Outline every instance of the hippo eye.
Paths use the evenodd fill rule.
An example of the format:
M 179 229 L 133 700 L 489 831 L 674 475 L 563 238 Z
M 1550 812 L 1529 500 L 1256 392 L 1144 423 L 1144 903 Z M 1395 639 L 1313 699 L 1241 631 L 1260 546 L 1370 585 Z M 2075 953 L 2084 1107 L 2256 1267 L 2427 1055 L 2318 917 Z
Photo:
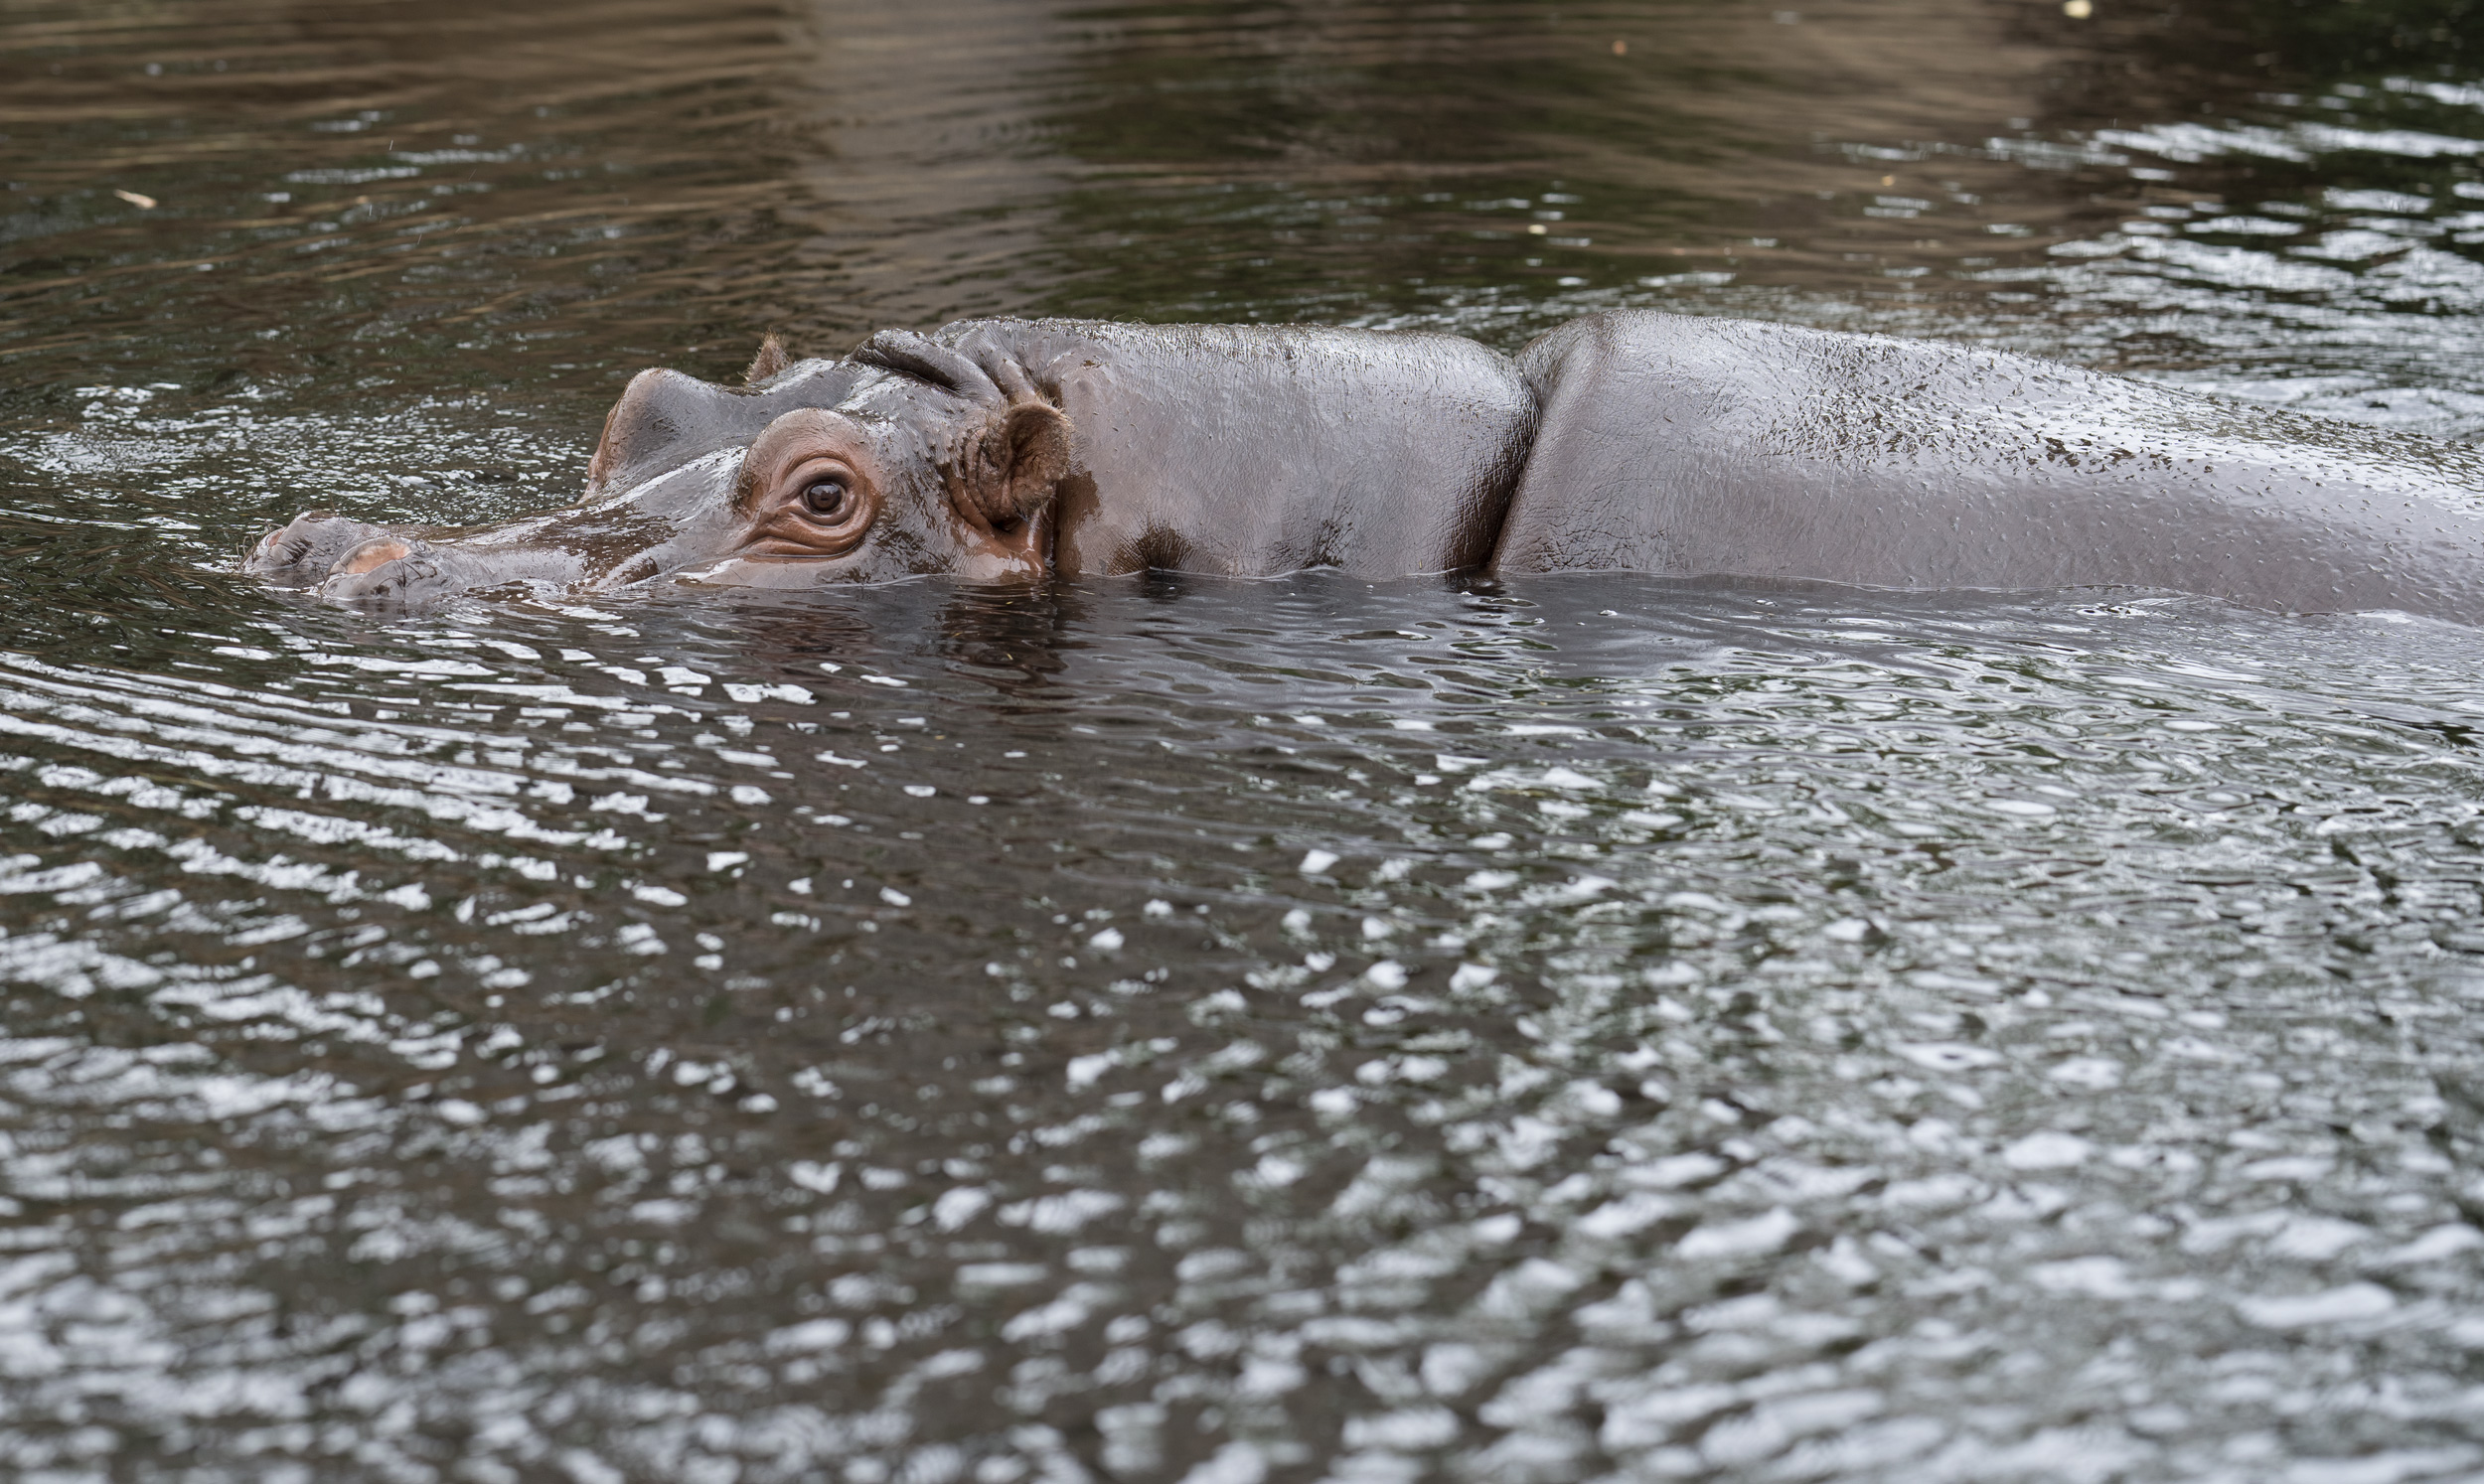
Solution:
M 844 475 L 830 475 L 811 482 L 802 490 L 802 498 L 806 511 L 815 518 L 833 522 L 842 519 L 850 508 L 853 498 L 853 489 Z
M 735 507 L 750 522 L 743 535 L 743 550 L 754 556 L 795 558 L 841 556 L 853 550 L 864 539 L 880 508 L 881 494 L 868 471 L 846 460 L 838 448 L 815 445 L 782 455 L 763 445 L 754 445 L 750 467 L 735 495 Z

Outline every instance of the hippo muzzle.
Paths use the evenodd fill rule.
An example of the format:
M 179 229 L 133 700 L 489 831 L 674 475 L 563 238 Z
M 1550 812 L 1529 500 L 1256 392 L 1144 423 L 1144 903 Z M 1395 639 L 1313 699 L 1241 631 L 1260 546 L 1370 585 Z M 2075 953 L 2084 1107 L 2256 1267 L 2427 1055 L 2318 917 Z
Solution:
M 244 559 L 243 571 L 279 587 L 307 589 L 330 601 L 417 607 L 459 594 L 519 583 L 575 586 L 584 566 L 575 554 L 547 548 L 471 549 L 445 533 L 393 530 L 322 512 L 307 513 L 263 537 Z
M 458 595 L 500 589 L 583 593 L 630 585 L 677 569 L 717 545 L 732 498 L 738 450 L 716 451 L 627 489 L 538 517 L 490 527 L 386 527 L 324 512 L 307 513 L 261 538 L 244 559 L 243 571 L 279 587 L 305 590 L 328 601 L 379 607 L 425 607 Z

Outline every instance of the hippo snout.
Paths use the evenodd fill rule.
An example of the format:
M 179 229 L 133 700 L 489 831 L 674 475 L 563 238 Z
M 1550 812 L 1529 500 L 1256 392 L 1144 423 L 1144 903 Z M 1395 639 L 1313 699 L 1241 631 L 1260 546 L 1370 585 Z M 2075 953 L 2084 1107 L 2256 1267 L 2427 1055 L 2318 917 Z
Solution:
M 418 537 L 324 512 L 311 512 L 262 537 L 244 560 L 244 571 L 278 586 L 314 590 L 319 597 L 335 601 L 416 606 L 493 583 L 498 574 L 485 561 Z
M 320 510 L 303 514 L 260 539 L 244 559 L 244 571 L 278 586 L 314 587 L 331 574 L 353 552 L 378 542 L 401 538 L 382 527 Z

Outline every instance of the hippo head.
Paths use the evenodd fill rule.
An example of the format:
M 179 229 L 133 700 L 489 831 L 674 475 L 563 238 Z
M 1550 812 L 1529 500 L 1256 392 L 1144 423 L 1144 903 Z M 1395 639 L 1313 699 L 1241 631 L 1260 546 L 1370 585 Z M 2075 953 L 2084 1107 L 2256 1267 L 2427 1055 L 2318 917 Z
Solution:
M 733 389 L 661 369 L 636 375 L 608 416 L 577 505 L 488 528 L 388 528 L 314 512 L 263 537 L 243 562 L 249 574 L 341 601 L 419 606 L 459 593 L 516 585 L 591 594 L 663 577 L 731 585 L 788 587 L 943 572 L 982 582 L 1038 577 L 1048 566 L 1051 505 L 1070 464 L 1070 424 L 1006 353 L 989 350 L 974 358 L 907 332 L 880 332 L 843 361 L 789 363 L 770 337 L 743 387 Z

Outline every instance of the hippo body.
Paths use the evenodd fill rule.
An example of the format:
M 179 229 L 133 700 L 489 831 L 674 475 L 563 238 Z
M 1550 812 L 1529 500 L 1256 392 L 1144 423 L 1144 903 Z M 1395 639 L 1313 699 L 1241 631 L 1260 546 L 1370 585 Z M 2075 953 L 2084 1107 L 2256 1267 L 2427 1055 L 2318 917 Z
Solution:
M 269 579 L 343 599 L 418 604 L 506 583 L 597 592 L 658 579 L 776 588 L 945 572 L 980 581 L 1168 569 L 1249 577 L 1330 565 L 1370 579 L 1466 570 L 1512 574 L 1586 569 L 1805 579 L 1902 588 L 2159 586 L 2293 611 L 2385 608 L 2484 623 L 2484 450 L 2240 405 L 2001 353 L 1744 322 L 1624 311 L 1574 321 L 1509 359 L 1456 337 L 1292 327 L 1147 326 L 1065 321 L 964 320 L 929 337 L 882 331 L 842 361 L 786 363 L 770 341 L 744 387 L 726 388 L 662 370 L 639 375 L 610 414 L 578 506 L 482 531 L 397 531 L 312 515 L 264 538 L 245 565 Z
M 2110 584 L 2175 589 L 2290 611 L 2396 609 L 2474 622 L 2484 609 L 2484 450 L 2256 407 L 1999 352 L 1727 320 L 1640 313 L 1600 315 L 1559 328 L 1523 349 L 1517 362 L 1541 400 L 1541 426 L 1497 543 L 1493 566 L 1503 574 L 1602 568 L 1671 574 L 1808 578 L 1882 587 L 2032 589 Z

